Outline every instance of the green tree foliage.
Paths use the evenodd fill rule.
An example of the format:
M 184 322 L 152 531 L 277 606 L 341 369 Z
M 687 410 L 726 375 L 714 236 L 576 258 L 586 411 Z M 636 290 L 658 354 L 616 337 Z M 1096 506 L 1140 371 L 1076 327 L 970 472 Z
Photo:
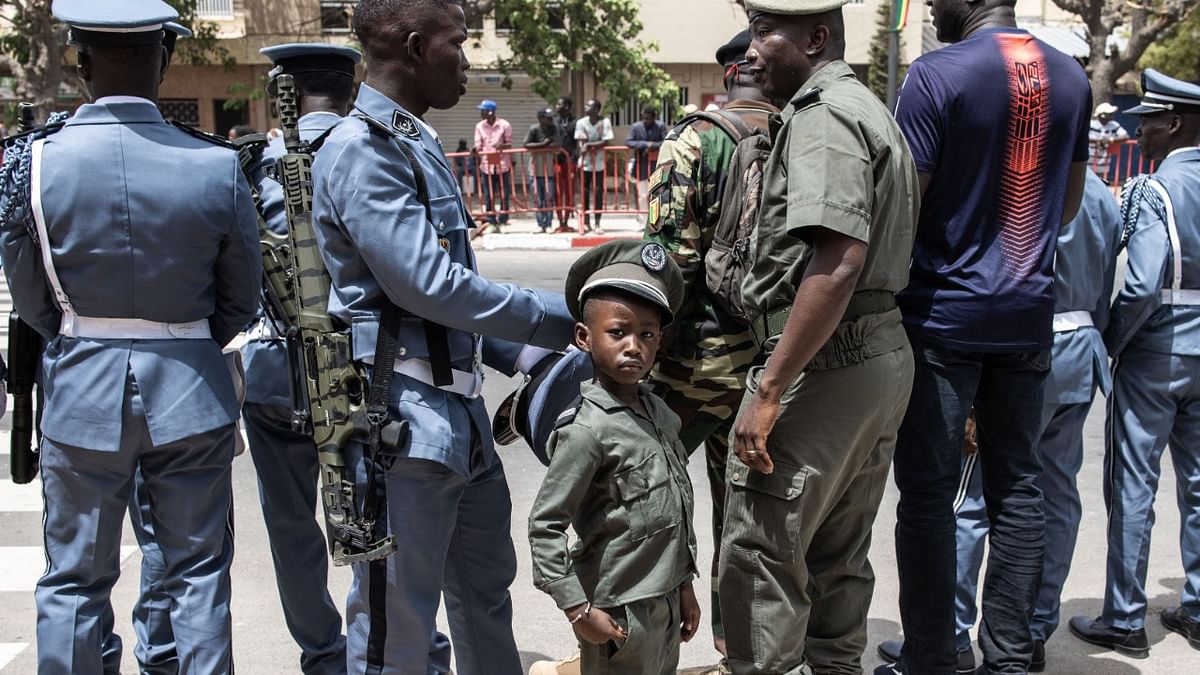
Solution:
M 1086 27 L 1090 51 L 1087 69 L 1091 84 L 1094 102 L 1110 102 L 1116 81 L 1136 66 L 1143 55 L 1168 30 L 1190 16 L 1194 16 L 1200 4 L 1197 0 L 1143 0 L 1139 2 L 1124 0 L 1053 0 L 1059 7 L 1080 17 Z M 1109 48 L 1108 38 L 1119 30 L 1128 38 L 1123 49 Z
M 867 86 L 882 101 L 886 102 L 887 94 L 889 39 L 891 19 L 892 5 L 891 0 L 886 0 L 879 5 L 877 12 L 877 28 L 869 48 L 867 68 Z M 898 70 L 898 78 L 902 81 L 907 67 L 901 64 Z M 904 53 L 904 44 L 902 36 L 899 48 L 901 58 Z
M 1200 11 L 1193 11 L 1186 19 L 1169 29 L 1160 40 L 1150 46 L 1137 65 L 1141 68 L 1153 68 L 1173 77 L 1190 81 L 1200 80 Z
M 189 65 L 205 65 L 218 64 L 230 70 L 236 65 L 236 60 L 220 43 L 217 24 L 199 20 L 196 15 L 197 0 L 164 0 L 180 13 L 177 22 L 193 30 L 192 38 L 179 41 L 175 57 L 176 62 Z
M 526 72 L 531 78 L 533 91 L 549 100 L 562 94 L 564 71 L 592 73 L 611 100 L 623 101 L 634 98 L 647 103 L 676 98 L 678 91 L 677 84 L 644 55 L 657 49 L 656 43 L 640 41 L 643 26 L 639 19 L 639 2 L 633 0 L 476 0 L 471 8 L 475 13 L 491 6 L 500 21 L 512 30 L 506 35 L 513 56 L 501 60 L 496 66 L 504 75 L 516 71 Z

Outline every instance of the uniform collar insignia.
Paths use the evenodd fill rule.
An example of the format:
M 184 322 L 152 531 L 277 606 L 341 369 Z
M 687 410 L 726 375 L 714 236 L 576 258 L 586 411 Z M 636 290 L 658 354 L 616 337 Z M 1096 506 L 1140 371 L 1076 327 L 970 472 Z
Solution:
M 394 110 L 392 120 L 392 127 L 394 131 L 408 138 L 420 138 L 421 134 L 418 122 L 415 117 L 410 114 L 400 110 Z

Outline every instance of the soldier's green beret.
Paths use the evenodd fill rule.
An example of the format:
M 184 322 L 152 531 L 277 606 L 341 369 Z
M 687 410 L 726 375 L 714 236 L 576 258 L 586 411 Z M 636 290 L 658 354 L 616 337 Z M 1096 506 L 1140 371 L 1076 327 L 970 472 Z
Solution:
M 849 0 L 745 0 L 745 8 L 747 12 L 758 11 L 774 14 L 791 15 L 799 15 L 818 14 L 839 8 L 846 4 Z
M 592 249 L 575 261 L 567 275 L 565 293 L 568 308 L 575 320 L 582 320 L 582 306 L 586 296 L 602 288 L 616 289 L 636 295 L 662 308 L 665 313 L 665 323 L 670 323 L 683 301 L 683 284 L 682 275 L 675 262 L 661 245 L 632 239 L 617 239 Z

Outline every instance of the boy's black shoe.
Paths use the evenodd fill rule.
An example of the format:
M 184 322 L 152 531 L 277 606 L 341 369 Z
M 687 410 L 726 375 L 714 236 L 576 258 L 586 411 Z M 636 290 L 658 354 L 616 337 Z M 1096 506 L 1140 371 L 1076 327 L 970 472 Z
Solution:
M 893 663 L 881 665 L 875 668 L 872 675 L 905 675 L 905 672 L 901 663 L 897 662 L 898 663 Z
M 1033 652 L 1029 668 L 1029 672 L 1044 672 L 1046 665 L 1046 658 L 1044 641 L 1040 640 L 1034 640 L 1033 645 Z
M 1183 636 L 1187 639 L 1189 645 L 1195 649 L 1200 650 L 1200 622 L 1183 615 L 1181 607 L 1174 607 L 1162 611 L 1160 617 L 1163 624 L 1167 629 Z
M 904 642 L 900 640 L 887 640 L 880 643 L 877 648 L 878 655 L 890 664 L 899 663 Z M 957 652 L 957 659 L 956 674 L 961 675 L 970 675 L 976 672 L 976 663 L 974 653 L 969 647 L 968 649 Z M 878 670 L 875 675 L 879 675 Z
M 1141 659 L 1148 658 L 1150 650 L 1146 633 L 1144 629 L 1129 630 L 1110 627 L 1099 619 L 1094 619 L 1084 616 L 1077 616 L 1070 619 L 1069 626 L 1072 633 L 1082 640 L 1091 644 L 1111 649 L 1128 656 Z

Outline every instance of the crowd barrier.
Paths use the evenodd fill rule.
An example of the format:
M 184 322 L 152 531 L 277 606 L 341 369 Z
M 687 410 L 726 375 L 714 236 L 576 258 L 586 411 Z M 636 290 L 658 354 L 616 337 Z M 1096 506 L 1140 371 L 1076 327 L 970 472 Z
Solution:
M 1149 160 L 1145 160 L 1141 157 L 1136 140 L 1129 140 L 1119 142 L 1110 146 L 1108 171 L 1101 175 L 1115 194 L 1119 197 L 1121 188 L 1128 179 L 1143 173 L 1151 173 L 1154 169 L 1155 163 Z M 1091 167 L 1094 172 L 1098 168 L 1094 161 Z
M 456 152 L 447 155 L 460 183 L 466 206 L 477 225 L 507 221 L 509 216 L 549 213 L 551 230 L 565 223 L 573 232 L 586 232 L 585 223 L 601 220 L 604 214 L 644 217 L 647 212 L 644 194 L 639 194 L 637 170 L 631 162 L 636 156 L 635 150 L 625 146 L 607 146 L 591 151 L 574 162 L 563 149 L 512 149 L 488 153 Z M 548 192 L 550 176 L 554 181 L 553 200 L 538 200 L 540 182 Z M 595 196 L 597 186 L 602 199 L 597 206 Z M 653 155 L 646 172 L 653 171 Z M 592 200 L 585 204 L 585 192 Z M 584 166 L 600 168 L 586 171 Z

